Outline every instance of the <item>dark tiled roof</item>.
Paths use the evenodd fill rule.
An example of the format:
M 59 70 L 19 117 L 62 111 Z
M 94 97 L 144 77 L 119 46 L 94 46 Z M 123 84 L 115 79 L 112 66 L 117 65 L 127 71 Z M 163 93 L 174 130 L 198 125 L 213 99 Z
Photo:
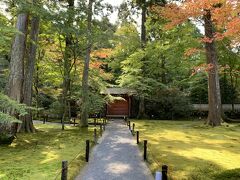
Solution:
M 107 88 L 106 90 L 101 92 L 101 94 L 105 94 L 116 95 L 125 95 L 123 94 L 131 95 L 136 94 L 136 91 L 131 89 L 125 88 Z

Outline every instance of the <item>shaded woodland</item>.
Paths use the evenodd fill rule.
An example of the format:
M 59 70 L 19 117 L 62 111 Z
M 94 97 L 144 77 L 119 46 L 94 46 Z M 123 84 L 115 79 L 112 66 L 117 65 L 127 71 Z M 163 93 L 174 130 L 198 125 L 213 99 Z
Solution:
M 133 89 L 137 92 L 134 96 L 134 118 L 174 119 L 202 117 L 207 118 L 206 123 L 212 126 L 218 126 L 224 121 L 231 122 L 240 117 L 239 109 L 234 108 L 239 102 L 239 77 L 240 69 L 239 38 L 240 32 L 239 21 L 239 14 L 240 6 L 238 1 L 199 1 L 178 3 L 158 0 L 124 1 L 119 8 L 100 0 L 80 1 L 82 0 L 50 1 L 39 0 L 25 1 L 1 1 L 0 26 L 0 82 L 1 98 L 0 111 L 1 129 L 13 133 L 20 132 L 36 132 L 32 119 L 40 119 L 45 116 L 61 121 L 64 130 L 64 123 L 69 122 L 71 118 L 80 118 L 80 127 L 88 127 L 88 118 L 96 114 L 104 116 L 105 105 L 113 101 L 116 97 L 101 94 L 107 87 L 121 87 Z M 192 104 L 209 104 L 208 112 L 201 112 L 193 108 Z M 114 11 L 118 11 L 118 19 L 113 23 L 110 16 Z M 222 104 L 231 104 L 231 111 L 226 112 L 221 108 Z

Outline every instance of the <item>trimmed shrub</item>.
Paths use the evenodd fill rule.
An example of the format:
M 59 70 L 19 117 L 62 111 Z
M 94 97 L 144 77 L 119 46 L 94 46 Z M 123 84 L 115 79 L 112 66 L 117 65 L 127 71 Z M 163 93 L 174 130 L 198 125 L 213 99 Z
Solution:
M 154 98 L 152 98 L 146 102 L 146 112 L 149 117 L 160 119 L 176 119 L 180 118 L 189 117 L 191 114 L 192 110 L 192 106 L 189 99 L 183 92 L 176 88 L 167 88 L 169 89 L 162 90 L 158 93 L 159 95 L 153 99 Z

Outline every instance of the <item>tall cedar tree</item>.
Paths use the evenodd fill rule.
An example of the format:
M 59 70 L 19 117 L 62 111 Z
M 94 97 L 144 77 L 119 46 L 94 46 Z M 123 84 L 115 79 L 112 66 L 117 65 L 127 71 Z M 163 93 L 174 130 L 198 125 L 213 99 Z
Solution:
M 33 81 L 33 77 L 35 66 L 37 49 L 37 45 L 38 39 L 39 29 L 40 19 L 37 15 L 33 15 L 32 19 L 31 20 L 31 25 L 30 38 L 28 54 L 26 61 L 24 76 L 23 93 L 23 103 L 27 105 L 27 106 L 31 106 L 32 104 L 32 93 Z M 32 119 L 32 115 L 31 110 L 28 110 L 28 114 L 22 117 L 21 120 L 22 120 L 21 129 L 22 132 L 35 132 L 35 129 L 33 125 Z M 33 3 L 35 3 L 34 0 Z
M 23 12 L 19 14 L 18 15 L 16 24 L 16 28 L 20 33 L 16 34 L 13 43 L 11 51 L 11 55 L 9 75 L 8 81 L 6 89 L 8 96 L 12 99 L 20 103 L 22 103 L 23 97 L 23 90 L 24 70 L 24 54 L 25 56 L 27 34 L 28 20 L 29 16 L 28 13 Z M 11 114 L 17 116 L 16 112 L 11 112 Z M 16 125 L 15 131 L 14 133 L 18 132 L 17 131 L 17 123 Z
M 82 80 L 82 103 L 81 116 L 80 127 L 87 127 L 88 125 L 88 116 L 89 92 L 89 86 L 88 82 L 89 78 L 89 69 L 90 57 L 92 46 L 92 28 L 93 4 L 94 0 L 89 0 L 88 7 L 87 27 L 87 42 L 86 57 L 84 63 L 84 68 Z
M 146 17 L 147 9 L 146 0 L 142 0 L 139 4 L 141 8 L 142 13 L 141 14 L 141 45 L 143 50 L 145 49 L 147 40 L 146 35 Z M 139 102 L 139 107 L 138 116 L 137 116 L 140 120 L 140 118 L 144 118 L 146 116 L 145 111 L 145 97 L 142 95 L 140 95 Z M 145 57 L 143 60 L 144 61 Z
M 146 24 L 147 16 L 147 8 L 153 5 L 159 5 L 161 6 L 165 4 L 165 0 L 152 0 L 148 1 L 144 0 L 138 0 L 136 1 L 137 5 L 141 8 L 141 39 L 142 49 L 144 50 L 146 46 L 147 40 Z M 144 118 L 146 117 L 145 110 L 145 99 L 144 95 L 140 95 L 139 102 L 138 118 Z M 142 61 L 144 62 L 145 60 L 145 56 Z M 144 70 L 143 68 L 143 72 L 144 74 Z
M 11 51 L 10 70 L 10 72 L 7 86 L 6 90 L 8 95 L 11 99 L 15 100 L 18 102 L 22 102 L 22 95 L 23 95 L 22 91 L 24 75 L 24 58 L 26 47 L 27 30 L 28 22 L 28 14 L 26 13 L 21 13 L 19 14 L 18 15 L 16 24 L 16 28 L 20 33 L 16 34 L 13 43 Z
M 39 30 L 39 26 L 40 20 L 38 16 L 33 14 L 33 16 L 31 19 L 31 24 L 30 39 L 28 51 L 26 51 L 26 45 L 28 32 L 27 31 L 28 27 L 29 13 L 25 12 L 21 12 L 18 16 L 16 25 L 16 29 L 22 33 L 20 34 L 16 34 L 13 44 L 11 54 L 10 69 L 10 73 L 8 82 L 6 90 L 10 98 L 14 99 L 18 102 L 26 104 L 28 106 L 32 106 L 32 93 L 33 77 L 36 57 L 37 45 L 38 36 Z M 19 127 L 19 130 L 23 132 L 35 132 L 35 129 L 33 125 L 32 118 L 31 110 L 28 110 L 28 114 L 21 117 L 22 123 Z M 35 5 L 38 1 L 34 0 L 31 2 Z M 24 64 L 25 55 L 26 55 L 26 60 Z
M 68 116 L 70 110 L 69 109 L 70 105 L 69 104 L 70 89 L 71 77 L 71 57 L 72 51 L 71 51 L 73 43 L 72 42 L 72 37 L 71 32 L 70 34 L 69 31 L 66 33 L 65 46 L 64 59 L 63 82 L 63 92 L 62 97 L 63 103 L 63 107 L 62 126 L 62 130 L 64 130 L 64 123 L 66 120 Z M 68 0 L 68 18 L 66 23 L 66 27 L 70 27 L 73 26 L 73 14 L 74 4 L 74 0 Z

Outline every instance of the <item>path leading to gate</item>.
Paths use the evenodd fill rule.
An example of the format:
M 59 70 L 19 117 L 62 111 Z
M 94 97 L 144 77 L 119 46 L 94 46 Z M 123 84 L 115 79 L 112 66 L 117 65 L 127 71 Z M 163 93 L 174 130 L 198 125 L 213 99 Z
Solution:
M 136 141 L 133 137 L 130 132 L 124 124 L 122 120 L 114 120 L 109 123 L 101 139 L 99 139 L 99 144 L 95 146 L 90 156 L 89 162 L 86 166 L 80 173 L 75 180 L 153 180 L 153 176 L 145 163 L 136 143 Z

